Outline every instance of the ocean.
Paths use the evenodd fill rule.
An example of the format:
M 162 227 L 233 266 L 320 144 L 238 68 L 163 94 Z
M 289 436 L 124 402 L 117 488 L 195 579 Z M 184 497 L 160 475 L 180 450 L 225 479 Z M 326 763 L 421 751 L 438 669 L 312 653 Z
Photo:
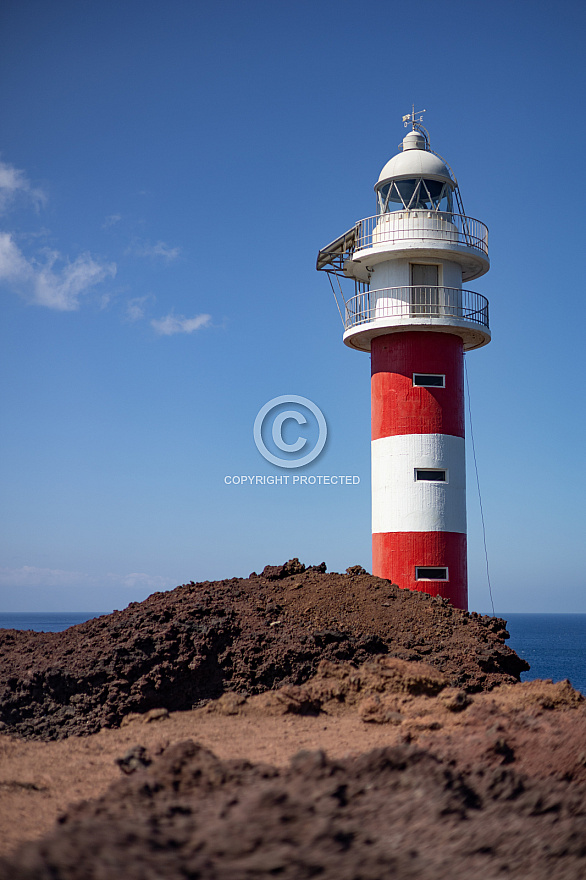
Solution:
M 109 612 L 16 612 L 0 613 L 0 629 L 34 630 L 40 632 L 60 632 L 72 626 L 103 615 Z
M 523 682 L 538 678 L 558 680 L 569 679 L 573 687 L 586 695 L 586 614 L 511 613 L 498 615 L 507 619 L 507 628 L 511 638 L 506 643 L 530 664 L 531 670 L 520 675 Z
M 507 619 L 510 636 L 507 644 L 531 664 L 531 670 L 522 674 L 522 680 L 527 681 L 539 678 L 557 681 L 568 678 L 575 688 L 586 694 L 586 614 L 503 613 L 498 615 Z M 0 613 L 0 628 L 28 629 L 47 632 L 58 632 L 89 619 L 100 616 L 107 612 L 90 612 L 16 613 Z

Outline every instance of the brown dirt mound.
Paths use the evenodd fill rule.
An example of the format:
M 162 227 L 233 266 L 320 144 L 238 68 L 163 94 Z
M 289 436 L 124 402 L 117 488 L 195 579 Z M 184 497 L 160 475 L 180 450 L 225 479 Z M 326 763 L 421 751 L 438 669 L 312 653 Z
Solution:
M 302 685 L 285 685 L 278 689 L 250 698 L 228 691 L 218 699 L 207 704 L 207 711 L 226 715 L 259 713 L 268 714 L 281 714 L 316 715 L 323 712 L 329 715 L 374 701 L 391 700 L 394 708 L 412 702 L 413 697 L 425 695 L 429 696 L 437 694 L 448 685 L 448 680 L 432 666 L 414 661 L 406 661 L 383 655 L 357 667 L 350 663 L 338 663 L 324 660 L 320 662 L 316 675 Z M 128 720 L 123 718 L 122 725 Z
M 348 758 L 376 748 L 410 744 L 429 750 L 449 766 L 465 772 L 491 771 L 503 766 L 534 779 L 549 779 L 586 785 L 586 700 L 566 682 L 537 681 L 507 685 L 473 695 L 445 686 L 434 696 L 440 675 L 430 667 L 382 656 L 359 667 L 322 661 L 317 675 L 302 686 L 287 686 L 248 698 L 229 692 L 195 710 L 170 713 L 163 709 L 125 715 L 119 728 L 103 729 L 96 735 L 47 742 L 0 735 L 0 854 L 6 855 L 23 842 L 48 833 L 59 815 L 73 802 L 100 797 L 120 774 L 143 764 L 143 758 L 158 755 L 172 744 L 193 738 L 224 760 L 241 759 L 284 767 L 300 749 L 325 751 L 334 759 Z
M 157 758 L 136 752 L 133 773 L 113 785 L 102 799 L 72 807 L 52 834 L 39 843 L 25 845 L 11 860 L 0 862 L 0 880 L 105 880 L 110 877 L 209 880 L 275 877 L 296 880 L 318 876 L 326 880 L 375 880 L 391 876 L 400 880 L 441 880 L 454 877 L 515 878 L 581 880 L 584 875 L 586 848 L 586 788 L 563 781 L 530 780 L 507 767 L 465 773 L 423 750 L 407 745 L 378 749 L 354 758 L 331 760 L 321 752 L 300 752 L 285 769 L 239 761 L 223 761 L 191 741 L 173 745 Z
M 125 715 L 157 708 L 185 710 L 221 696 L 227 689 L 241 694 L 257 694 L 283 685 L 300 686 L 316 672 L 321 659 L 361 664 L 379 654 L 410 661 L 423 661 L 441 672 L 449 684 L 473 693 L 516 681 L 528 665 L 503 643 L 508 636 L 505 620 L 458 611 L 443 599 L 433 599 L 422 593 L 400 590 L 388 581 L 371 576 L 357 565 L 344 574 L 325 574 L 325 564 L 307 569 L 296 559 L 282 566 L 267 566 L 259 577 L 184 585 L 165 593 L 155 593 L 143 602 L 58 633 L 0 631 L 0 728 L 23 737 L 53 739 L 96 732 L 103 726 L 117 726 Z

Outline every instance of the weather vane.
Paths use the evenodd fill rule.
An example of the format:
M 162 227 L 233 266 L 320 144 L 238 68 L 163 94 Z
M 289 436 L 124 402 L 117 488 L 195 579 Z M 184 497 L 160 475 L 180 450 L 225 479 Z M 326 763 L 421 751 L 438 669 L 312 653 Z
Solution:
M 404 123 L 404 127 L 407 127 L 410 122 L 414 131 L 416 123 L 423 123 L 423 118 L 422 114 L 426 112 L 425 109 L 416 113 L 414 109 L 415 105 L 412 103 L 412 113 L 406 115 L 402 117 Z M 415 117 L 418 116 L 418 118 Z

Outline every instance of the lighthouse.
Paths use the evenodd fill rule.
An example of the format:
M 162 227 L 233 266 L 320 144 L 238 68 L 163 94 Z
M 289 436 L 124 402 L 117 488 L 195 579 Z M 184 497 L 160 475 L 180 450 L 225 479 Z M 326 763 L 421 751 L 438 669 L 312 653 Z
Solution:
M 465 468 L 464 354 L 490 342 L 487 298 L 464 286 L 488 272 L 488 230 L 482 222 L 466 215 L 455 175 L 446 161 L 431 148 L 429 136 L 413 106 L 413 112 L 402 118 L 408 130 L 398 153 L 385 164 L 375 185 L 376 214 L 361 220 L 318 253 L 317 269 L 328 273 L 344 325 L 343 342 L 352 349 L 371 353 L 372 574 L 394 581 L 400 587 L 443 597 L 459 608 L 467 609 L 466 489 Z M 354 295 L 345 298 L 341 278 L 354 283 Z

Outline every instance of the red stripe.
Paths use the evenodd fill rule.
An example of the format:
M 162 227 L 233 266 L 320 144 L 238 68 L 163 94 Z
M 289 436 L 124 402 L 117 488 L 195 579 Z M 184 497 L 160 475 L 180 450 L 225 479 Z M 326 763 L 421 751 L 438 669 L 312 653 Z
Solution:
M 438 595 L 448 599 L 455 607 L 467 610 L 467 547 L 465 534 L 450 532 L 395 532 L 395 533 L 373 533 L 373 574 L 392 581 L 402 588 L 425 592 L 433 596 Z M 449 581 L 415 581 L 415 566 L 439 566 L 448 568 Z
M 372 407 L 372 440 L 395 435 L 435 433 L 464 437 L 463 341 L 460 337 L 447 333 L 409 331 L 374 337 L 371 348 L 372 366 L 371 395 Z M 413 387 L 413 373 L 428 373 L 445 374 L 445 388 Z

